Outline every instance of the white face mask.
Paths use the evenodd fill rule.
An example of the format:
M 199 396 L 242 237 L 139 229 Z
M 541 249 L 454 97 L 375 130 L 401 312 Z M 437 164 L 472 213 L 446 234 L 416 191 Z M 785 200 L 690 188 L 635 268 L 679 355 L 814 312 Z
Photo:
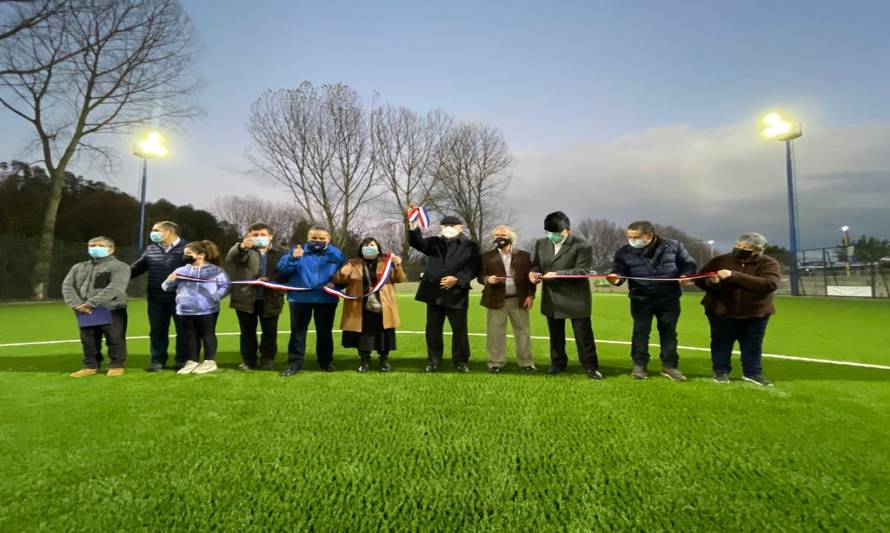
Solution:
M 442 236 L 448 239 L 452 239 L 460 235 L 461 231 L 455 227 L 451 226 L 447 226 L 442 228 L 441 232 Z
M 647 244 L 645 240 L 641 239 L 629 239 L 628 242 L 631 247 L 638 249 L 644 248 Z

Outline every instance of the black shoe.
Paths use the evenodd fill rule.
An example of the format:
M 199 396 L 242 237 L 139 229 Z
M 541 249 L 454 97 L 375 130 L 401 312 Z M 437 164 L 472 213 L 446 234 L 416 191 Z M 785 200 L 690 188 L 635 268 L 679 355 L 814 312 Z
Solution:
M 524 370 L 526 374 L 533 374 L 537 373 L 538 369 L 533 365 L 532 366 L 524 367 L 523 370 Z
M 712 380 L 716 383 L 722 384 L 726 384 L 730 383 L 730 379 L 728 374 L 720 372 L 713 375 Z
M 438 365 L 433 363 L 429 363 L 425 368 L 424 371 L 428 373 L 436 372 L 440 369 Z
M 160 363 L 152 363 L 149 368 L 146 369 L 147 372 L 161 372 L 164 368 L 164 366 Z
M 358 371 L 360 373 L 365 373 L 369 372 L 370 368 L 370 364 L 369 360 L 365 359 L 363 359 L 360 364 Z
M 591 368 L 586 370 L 586 373 L 589 378 L 595 380 L 603 380 L 604 378 L 602 374 L 596 369 L 595 368 Z
M 388 372 L 392 370 L 392 367 L 388 360 L 388 359 L 381 358 L 379 368 L 381 372 Z
M 260 369 L 265 371 L 274 370 L 274 361 L 272 360 L 263 360 L 260 365 Z
M 323 371 L 326 372 L 335 372 L 336 370 L 335 368 L 332 364 L 322 368 Z
M 248 364 L 246 363 L 242 363 L 238 365 L 237 369 L 245 372 L 252 371 L 253 368 Z
M 630 375 L 635 379 L 640 380 L 646 380 L 648 377 L 648 372 L 645 366 L 638 365 L 634 365 Z
M 559 366 L 553 365 L 548 368 L 547 373 L 549 375 L 556 375 L 565 371 L 565 368 Z
M 763 375 L 757 374 L 759 375 L 743 375 L 743 380 L 749 382 L 753 383 L 760 386 L 764 386 L 768 387 L 773 386 L 773 383 L 762 376 Z
M 294 364 L 289 364 L 288 366 L 280 375 L 284 377 L 289 377 L 299 372 L 300 368 L 298 365 Z
M 488 370 L 491 373 L 495 374 L 500 373 L 501 369 L 500 367 L 489 367 Z
M 456 368 L 457 372 L 462 373 L 469 373 L 469 369 L 465 363 L 462 363 L 456 366 Z

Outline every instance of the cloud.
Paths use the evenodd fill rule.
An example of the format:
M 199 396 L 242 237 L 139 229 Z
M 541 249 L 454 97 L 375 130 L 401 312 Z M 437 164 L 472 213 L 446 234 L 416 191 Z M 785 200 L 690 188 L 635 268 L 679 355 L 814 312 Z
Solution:
M 552 150 L 518 152 L 509 196 L 511 205 L 535 207 L 519 210 L 520 227 L 525 234 L 539 234 L 545 213 L 559 209 L 575 220 L 586 217 L 611 219 L 621 224 L 642 218 L 677 227 L 703 239 L 714 239 L 726 248 L 741 231 L 761 231 L 775 244 L 788 245 L 784 144 L 759 138 L 753 125 L 746 123 L 704 129 L 681 125 L 653 128 L 608 141 L 576 143 Z M 841 128 L 819 128 L 809 131 L 795 144 L 801 237 L 803 247 L 830 246 L 837 243 L 839 225 L 849 224 L 856 234 L 890 236 L 890 124 L 872 124 Z

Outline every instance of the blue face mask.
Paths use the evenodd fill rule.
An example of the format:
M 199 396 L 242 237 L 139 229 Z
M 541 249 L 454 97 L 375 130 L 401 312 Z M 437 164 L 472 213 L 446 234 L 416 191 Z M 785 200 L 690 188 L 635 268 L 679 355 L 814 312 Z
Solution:
M 328 242 L 320 241 L 309 241 L 307 246 L 309 251 L 317 253 L 323 252 L 327 247 Z
M 647 244 L 645 240 L 641 239 L 629 239 L 628 242 L 630 246 L 636 249 L 640 249 L 644 248 Z
M 362 249 L 362 254 L 364 258 L 369 260 L 377 258 L 379 255 L 379 251 L 376 247 L 372 246 L 363 246 Z
M 88 253 L 91 257 L 95 259 L 99 259 L 104 258 L 109 256 L 111 252 L 110 252 L 109 248 L 102 246 L 88 246 Z
M 266 248 L 270 242 L 270 238 L 266 236 L 257 236 L 252 238 L 253 242 L 253 248 Z
M 154 243 L 159 244 L 164 240 L 163 234 L 159 231 L 152 231 L 149 235 L 150 240 Z
M 563 236 L 561 232 L 551 232 L 547 231 L 546 233 L 547 237 L 550 241 L 554 243 L 558 243 L 562 241 L 563 240 Z

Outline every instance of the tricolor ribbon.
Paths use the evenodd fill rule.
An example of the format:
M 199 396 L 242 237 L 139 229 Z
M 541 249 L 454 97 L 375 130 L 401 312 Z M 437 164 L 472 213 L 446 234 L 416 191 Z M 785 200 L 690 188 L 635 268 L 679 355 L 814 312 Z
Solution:
M 612 276 L 617 277 L 621 279 L 643 281 L 682 281 L 708 278 L 717 275 L 716 272 L 705 272 L 699 274 L 682 277 L 663 278 L 645 277 L 637 277 L 625 276 L 617 274 L 597 274 L 575 275 L 558 275 L 548 278 L 541 277 L 542 280 L 563 279 L 606 279 Z M 511 278 L 514 276 L 496 276 L 497 279 L 504 279 Z
M 213 282 L 220 284 L 240 285 L 261 286 L 272 290 L 291 291 L 306 291 L 313 290 L 313 288 L 293 287 L 281 284 L 274 283 L 261 280 L 246 280 L 223 282 L 219 282 L 215 280 L 199 278 L 183 275 L 177 275 L 177 280 L 208 283 Z
M 408 211 L 408 221 L 413 223 L 416 222 L 422 230 L 428 229 L 430 225 L 430 217 L 428 212 L 425 208 L 421 206 L 422 207 L 414 207 Z
M 394 267 L 393 262 L 393 253 L 390 252 L 386 259 L 382 274 L 374 285 L 374 286 L 370 288 L 369 292 L 360 296 L 352 296 L 343 291 L 325 286 L 321 289 L 328 294 L 346 300 L 359 300 L 378 292 L 389 280 Z

